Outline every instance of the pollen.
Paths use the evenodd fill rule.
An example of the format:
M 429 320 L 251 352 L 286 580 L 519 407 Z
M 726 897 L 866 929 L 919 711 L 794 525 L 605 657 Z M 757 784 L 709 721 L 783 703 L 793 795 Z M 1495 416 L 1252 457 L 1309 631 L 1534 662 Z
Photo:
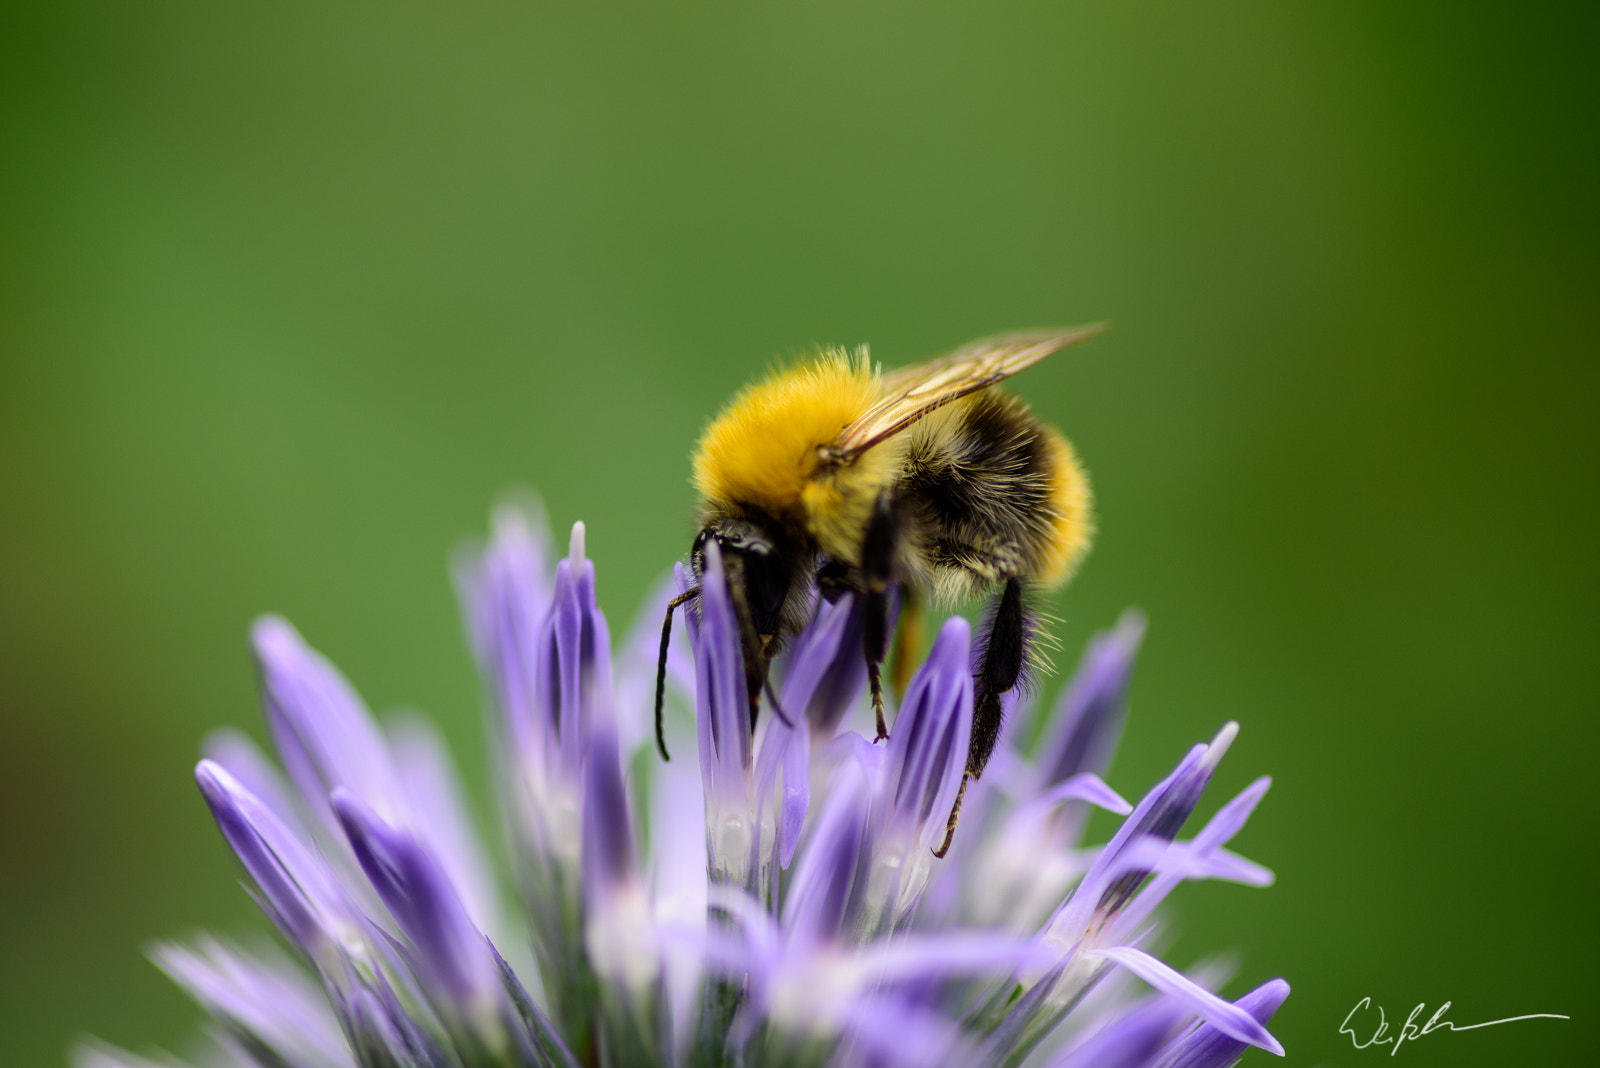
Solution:
M 741 391 L 704 430 L 694 456 L 694 484 L 704 499 L 715 504 L 753 506 L 775 517 L 798 521 L 803 518 L 802 493 L 821 460 L 818 448 L 837 440 L 844 428 L 864 414 L 879 397 L 880 382 L 863 347 L 852 354 L 840 349 L 827 350 L 814 362 L 778 371 Z

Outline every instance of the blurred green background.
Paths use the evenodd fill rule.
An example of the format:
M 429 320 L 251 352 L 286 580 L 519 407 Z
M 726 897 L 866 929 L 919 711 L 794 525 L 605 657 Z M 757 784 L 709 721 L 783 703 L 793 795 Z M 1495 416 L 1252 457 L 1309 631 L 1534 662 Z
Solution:
M 1273 1024 L 1295 1065 L 1377 1063 L 1336 1032 L 1365 994 L 1397 1014 L 1450 999 L 1457 1024 L 1544 1011 L 1575 1016 L 1426 1038 L 1401 1051 L 1410 1065 L 1577 1063 L 1594 1049 L 1596 656 L 1600 238 L 1595 6 L 1267 3 L 720 4 L 568 10 L 531 3 L 7 4 L 0 35 L 0 1053 L 5 1064 L 54 1064 L 85 1033 L 138 1049 L 182 1047 L 199 1015 L 141 955 L 154 937 L 264 929 L 190 779 L 200 737 L 226 723 L 260 734 L 244 634 L 258 612 L 282 611 L 381 708 L 409 704 L 438 717 L 468 769 L 480 767 L 479 703 L 444 563 L 508 485 L 537 487 L 558 527 L 583 518 L 615 630 L 692 535 L 687 452 L 702 421 L 749 375 L 813 342 L 866 343 L 890 366 L 1002 329 L 1112 319 L 1112 335 L 1026 373 L 1015 387 L 1078 444 L 1098 488 L 1101 538 L 1081 577 L 1056 604 L 1066 668 L 1087 636 L 1136 603 L 1152 621 L 1113 786 L 1136 795 L 1228 717 L 1244 725 L 1207 807 L 1268 771 L 1276 784 L 1237 846 L 1279 874 L 1273 889 L 1193 885 L 1176 895 L 1176 965 L 1237 948 L 1235 993 L 1280 974 L 1295 990 Z

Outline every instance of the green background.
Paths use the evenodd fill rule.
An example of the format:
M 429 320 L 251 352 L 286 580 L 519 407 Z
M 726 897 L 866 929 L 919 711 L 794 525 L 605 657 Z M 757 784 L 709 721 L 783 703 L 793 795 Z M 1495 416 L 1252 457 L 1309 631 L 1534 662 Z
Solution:
M 864 343 L 893 366 L 1001 329 L 1111 319 L 1113 334 L 1018 378 L 1016 389 L 1079 445 L 1098 490 L 1101 537 L 1080 578 L 1057 603 L 1065 667 L 1089 634 L 1135 603 L 1152 619 L 1129 730 L 1109 781 L 1136 795 L 1228 717 L 1244 725 L 1206 809 L 1267 771 L 1276 784 L 1236 846 L 1279 874 L 1271 890 L 1196 884 L 1176 894 L 1174 964 L 1237 948 L 1239 991 L 1280 974 L 1294 990 L 1273 1024 L 1295 1065 L 1379 1063 L 1336 1032 L 1364 994 L 1397 1013 L 1451 999 L 1457 1024 L 1544 1011 L 1575 1017 L 1428 1037 L 1399 1052 L 1410 1065 L 1577 1063 L 1594 1050 L 1595 972 L 1598 300 L 1596 8 L 1394 3 L 725 4 L 572 11 L 511 2 L 237 5 L 162 1 L 7 5 L 0 38 L 0 1061 L 57 1064 L 77 1036 L 180 1049 L 199 1015 L 141 955 L 146 941 L 207 929 L 263 929 L 191 781 L 199 739 L 219 724 L 259 729 L 244 634 L 255 614 L 279 610 L 343 667 L 376 707 L 419 706 L 440 719 L 467 768 L 480 766 L 479 705 L 444 562 L 508 485 L 537 487 L 558 527 L 584 518 L 615 630 L 693 533 L 686 455 L 701 422 L 751 374 L 813 342 Z

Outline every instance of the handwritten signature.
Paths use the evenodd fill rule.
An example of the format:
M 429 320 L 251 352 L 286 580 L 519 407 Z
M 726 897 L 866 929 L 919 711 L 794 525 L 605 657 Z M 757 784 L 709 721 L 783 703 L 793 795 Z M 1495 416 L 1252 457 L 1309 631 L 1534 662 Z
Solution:
M 1439 1030 L 1465 1031 L 1525 1020 L 1542 1018 L 1571 1019 L 1565 1015 L 1538 1013 L 1467 1025 L 1458 1025 L 1443 1018 L 1452 1003 L 1446 1000 L 1425 1023 L 1419 1024 L 1415 1021 L 1425 1012 L 1425 1003 L 1418 1003 L 1395 1034 L 1389 1034 L 1389 1024 L 1381 1006 L 1377 1006 L 1378 1023 L 1370 1038 L 1363 1042 L 1351 1024 L 1357 1014 L 1371 1007 L 1371 997 L 1364 997 L 1353 1008 L 1340 1026 L 1339 1033 L 1350 1035 L 1355 1049 L 1363 1049 L 1376 1045 L 1392 1044 L 1389 1054 L 1393 1056 L 1404 1043 Z

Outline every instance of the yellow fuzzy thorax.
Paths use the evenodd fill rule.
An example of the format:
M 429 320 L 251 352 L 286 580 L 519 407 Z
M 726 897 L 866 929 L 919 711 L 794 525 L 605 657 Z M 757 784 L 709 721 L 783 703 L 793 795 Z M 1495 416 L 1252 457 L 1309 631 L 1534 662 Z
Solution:
M 759 508 L 774 517 L 805 524 L 806 518 L 802 497 L 821 460 L 817 447 L 834 442 L 844 428 L 865 413 L 879 397 L 880 381 L 863 348 L 852 355 L 837 349 L 825 351 L 815 362 L 777 371 L 740 392 L 703 431 L 694 456 L 694 484 L 709 507 L 740 512 L 745 507 Z

